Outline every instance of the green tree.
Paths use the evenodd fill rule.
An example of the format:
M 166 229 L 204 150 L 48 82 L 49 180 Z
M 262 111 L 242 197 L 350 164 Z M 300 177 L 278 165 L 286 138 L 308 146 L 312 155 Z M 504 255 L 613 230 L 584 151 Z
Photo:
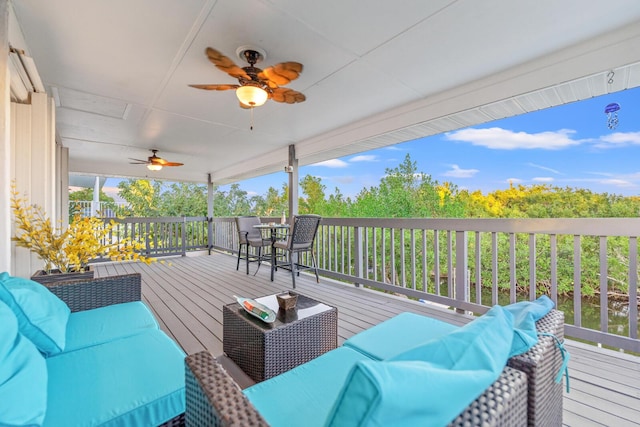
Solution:
M 251 214 L 251 204 L 249 200 L 248 193 L 240 188 L 239 184 L 233 183 L 228 191 L 217 191 L 214 197 L 214 216 L 226 217 L 233 216 L 247 215 Z
M 125 181 L 121 181 L 118 185 L 120 196 L 127 201 L 129 206 L 126 213 L 130 216 L 141 217 L 154 217 L 159 215 L 160 211 L 160 202 L 161 182 L 156 181 L 129 179 Z
M 167 190 L 162 192 L 160 199 L 160 216 L 207 216 L 207 186 L 190 183 L 174 183 L 169 186 Z
M 69 201 L 92 201 L 94 192 L 93 188 L 83 188 L 85 189 L 74 191 L 69 194 Z M 115 202 L 113 198 L 105 193 L 101 189 L 99 192 L 99 200 L 102 202 L 108 202 L 113 203 Z
M 69 202 L 89 202 L 93 201 L 93 188 L 83 188 L 85 189 L 74 191 L 69 194 Z M 100 189 L 99 196 L 99 201 L 102 202 L 101 210 L 111 209 L 117 213 L 117 210 L 114 199 L 106 194 Z M 73 218 L 76 213 L 83 214 L 83 206 L 79 203 L 69 203 L 69 219 Z
M 300 185 L 302 192 L 306 197 L 299 198 L 299 209 L 300 213 L 309 213 L 322 214 L 324 213 L 325 197 L 325 191 L 326 187 L 321 183 L 321 178 L 308 175 L 306 175 L 300 183 Z
M 463 217 L 465 209 L 463 202 L 456 197 L 458 191 L 456 185 L 449 183 L 440 184 L 429 175 L 418 171 L 416 162 L 412 161 L 408 153 L 403 161 L 398 167 L 391 169 L 387 168 L 385 176 L 381 180 L 379 186 L 361 190 L 351 208 L 351 217 L 403 218 L 454 217 Z

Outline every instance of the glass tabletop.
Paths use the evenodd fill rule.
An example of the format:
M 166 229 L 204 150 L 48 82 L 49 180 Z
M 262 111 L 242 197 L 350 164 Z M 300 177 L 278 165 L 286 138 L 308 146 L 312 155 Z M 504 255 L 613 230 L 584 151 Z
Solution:
M 289 224 L 271 223 L 261 223 L 263 224 L 253 225 L 254 228 L 263 229 L 270 229 L 285 228 L 289 228 Z

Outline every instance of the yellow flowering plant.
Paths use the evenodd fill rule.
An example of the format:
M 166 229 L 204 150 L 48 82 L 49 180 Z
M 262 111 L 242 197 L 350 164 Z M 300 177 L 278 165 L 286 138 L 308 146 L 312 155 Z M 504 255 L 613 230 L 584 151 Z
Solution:
M 117 225 L 115 221 L 105 222 L 102 218 L 92 217 L 83 217 L 79 214 L 75 214 L 71 223 L 64 231 L 61 225 L 54 227 L 51 221 L 44 213 L 41 207 L 28 204 L 25 197 L 21 197 L 13 184 L 11 202 L 16 228 L 15 234 L 12 238 L 17 246 L 27 248 L 45 262 L 44 270 L 49 273 L 56 269 L 63 273 L 84 271 L 91 260 L 99 258 L 105 258 L 115 261 L 123 261 L 127 260 L 138 261 L 148 264 L 155 262 L 155 258 L 142 256 L 137 252 L 143 247 L 142 243 L 129 237 L 112 241 L 114 229 Z

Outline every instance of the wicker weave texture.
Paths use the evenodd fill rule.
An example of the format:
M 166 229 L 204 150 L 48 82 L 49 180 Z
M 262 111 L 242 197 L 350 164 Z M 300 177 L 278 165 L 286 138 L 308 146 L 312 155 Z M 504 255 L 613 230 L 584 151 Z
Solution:
M 528 425 L 543 427 L 562 425 L 563 399 L 563 389 L 562 383 L 555 383 L 555 378 L 562 366 L 562 355 L 552 337 L 540 336 L 538 343 L 528 352 L 510 359 L 507 365 L 523 372 L 528 376 Z M 539 332 L 550 333 L 556 336 L 562 342 L 564 338 L 564 312 L 553 310 L 535 324 Z
M 186 357 L 186 411 L 185 420 L 187 426 L 221 426 L 228 427 L 269 426 L 229 375 L 210 353 L 203 351 Z M 457 417 L 448 425 L 457 427 L 476 426 L 490 427 L 494 426 L 517 427 L 527 425 L 527 379 L 525 374 L 507 366 L 498 379 Z
M 141 300 L 141 277 L 140 273 L 131 274 L 92 279 L 88 281 L 84 280 L 76 280 L 65 282 L 58 282 L 46 285 L 49 290 L 60 298 L 68 305 L 72 312 L 87 310 L 115 304 Z
M 290 245 L 290 249 L 295 250 L 299 250 L 311 247 L 313 243 L 321 218 L 319 215 L 299 215 L 294 218 L 294 224 L 291 237 Z
M 159 427 L 181 427 L 185 426 L 185 414 L 183 413 L 160 425 Z
M 238 303 L 223 306 L 223 351 L 232 360 L 248 375 L 256 382 L 271 378 L 309 361 L 337 347 L 337 309 L 333 307 L 329 310 L 275 327 L 271 327 L 247 315 Z
M 503 426 L 515 427 L 527 425 L 527 378 L 524 373 L 506 366 L 498 379 L 473 402 L 457 417 L 448 425 L 451 427 L 484 426 L 482 427 Z
M 204 351 L 188 356 L 185 360 L 186 370 L 186 409 L 185 422 L 186 426 L 247 427 L 254 426 L 259 427 L 268 426 L 268 424 L 244 395 L 228 373 L 215 360 L 210 353 Z

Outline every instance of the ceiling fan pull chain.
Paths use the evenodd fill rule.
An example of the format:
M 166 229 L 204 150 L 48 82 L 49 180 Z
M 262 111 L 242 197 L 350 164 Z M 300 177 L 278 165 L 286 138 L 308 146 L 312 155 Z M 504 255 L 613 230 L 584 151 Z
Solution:
M 253 116 L 254 108 L 252 105 L 250 109 L 251 114 L 250 125 L 250 129 L 252 132 L 253 128 L 253 123 L 254 121 Z

